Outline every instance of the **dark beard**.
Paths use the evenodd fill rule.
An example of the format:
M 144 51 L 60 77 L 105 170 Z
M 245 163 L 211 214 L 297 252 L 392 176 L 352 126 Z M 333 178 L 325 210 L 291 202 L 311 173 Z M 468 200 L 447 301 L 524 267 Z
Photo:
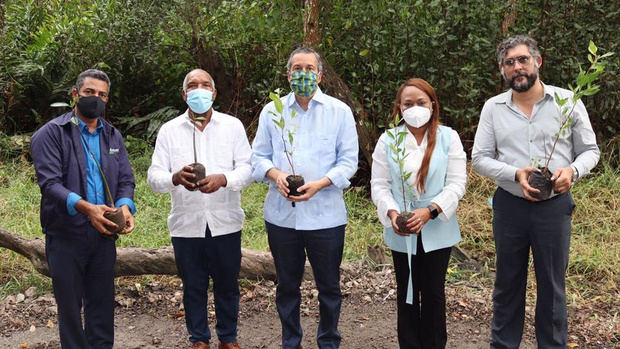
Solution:
M 529 75 L 524 72 L 519 72 L 521 73 L 515 73 L 515 75 L 509 80 L 509 84 L 512 89 L 517 92 L 525 92 L 529 90 L 535 83 L 537 79 L 538 75 L 537 72 L 530 74 Z M 517 85 L 515 82 L 516 79 L 521 76 L 525 76 L 527 78 L 527 82 L 524 84 Z

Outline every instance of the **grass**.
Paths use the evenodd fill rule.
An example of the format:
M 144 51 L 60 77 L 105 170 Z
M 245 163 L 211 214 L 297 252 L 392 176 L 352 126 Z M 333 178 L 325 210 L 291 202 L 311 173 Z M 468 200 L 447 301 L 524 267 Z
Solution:
M 573 229 L 567 281 L 570 302 L 578 302 L 586 300 L 600 300 L 612 302 L 617 298 L 617 286 L 620 282 L 620 172 L 603 159 L 597 168 L 597 173 L 579 181 L 572 190 L 577 207 L 573 215 Z M 482 272 L 465 271 L 451 265 L 448 278 L 450 282 L 466 282 L 472 278 L 481 278 L 490 284 L 492 280 L 487 277 L 494 265 L 494 248 L 491 225 L 492 213 L 488 198 L 492 196 L 495 186 L 490 180 L 479 175 L 468 168 L 468 190 L 457 211 L 463 237 L 460 245 L 485 266 Z M 39 207 L 40 193 L 36 181 L 33 167 L 25 160 L 0 162 L 0 226 L 28 237 L 42 237 L 39 219 Z M 118 246 L 158 247 L 171 244 L 166 221 L 170 206 L 169 194 L 154 194 L 146 184 L 146 171 L 150 163 L 150 148 L 142 141 L 130 139 L 130 154 L 136 177 L 136 204 L 139 211 L 136 217 L 136 230 L 131 234 L 120 237 Z M 344 254 L 345 262 L 366 258 L 367 245 L 382 244 L 382 229 L 376 216 L 376 210 L 365 188 L 355 187 L 345 190 L 345 199 L 349 212 Z M 0 249 L 0 297 L 22 291 L 33 285 L 41 291 L 50 290 L 50 281 L 37 273 L 26 259 L 6 249 Z M 243 247 L 259 250 L 269 250 L 262 214 L 267 185 L 263 183 L 253 183 L 242 191 L 242 206 L 246 215 L 243 231 Z

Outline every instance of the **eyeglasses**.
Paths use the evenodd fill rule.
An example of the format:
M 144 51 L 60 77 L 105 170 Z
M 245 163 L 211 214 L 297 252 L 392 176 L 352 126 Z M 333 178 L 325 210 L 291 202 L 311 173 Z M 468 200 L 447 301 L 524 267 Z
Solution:
M 515 65 L 516 61 L 517 62 L 522 65 L 527 65 L 532 57 L 533 56 L 528 56 L 522 55 L 524 56 L 519 56 L 515 58 L 510 58 L 503 61 L 503 65 L 511 67 Z

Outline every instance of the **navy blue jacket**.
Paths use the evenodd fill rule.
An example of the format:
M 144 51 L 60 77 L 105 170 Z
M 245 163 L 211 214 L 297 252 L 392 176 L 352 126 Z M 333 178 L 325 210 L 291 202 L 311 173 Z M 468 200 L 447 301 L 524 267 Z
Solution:
M 53 235 L 73 236 L 85 233 L 85 228 L 91 223 L 88 217 L 79 213 L 74 216 L 69 215 L 66 204 L 68 194 L 74 192 L 83 197 L 87 198 L 86 191 L 87 176 L 86 169 L 86 155 L 82 144 L 78 127 L 71 120 L 75 112 L 71 111 L 50 121 L 33 134 L 31 141 L 31 151 L 36 173 L 42 196 L 41 201 L 40 216 L 43 233 Z M 110 190 L 115 202 L 121 198 L 129 198 L 133 201 L 133 194 L 135 186 L 134 176 L 120 132 L 103 119 L 103 129 L 100 136 L 101 166 L 109 185 Z

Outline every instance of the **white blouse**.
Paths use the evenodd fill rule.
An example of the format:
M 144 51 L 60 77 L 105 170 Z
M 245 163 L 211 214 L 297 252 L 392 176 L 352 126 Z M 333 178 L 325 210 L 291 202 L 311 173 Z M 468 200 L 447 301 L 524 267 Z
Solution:
M 445 185 L 442 191 L 430 201 L 440 206 L 442 212 L 438 216 L 442 221 L 446 221 L 455 214 L 458 203 L 465 193 L 467 175 L 466 170 L 466 155 L 457 132 L 451 129 L 451 138 L 448 156 L 448 165 Z M 389 210 L 401 211 L 391 192 L 391 174 L 385 147 L 386 133 L 383 133 L 379 139 L 372 156 L 373 160 L 371 172 L 371 199 L 377 207 L 377 213 L 382 224 L 387 227 L 391 226 L 391 221 L 387 214 Z M 405 145 L 408 155 L 405 161 L 405 171 L 412 172 L 411 181 L 417 186 L 416 178 L 427 146 L 427 134 L 425 134 L 422 143 L 418 145 L 413 135 L 408 131 L 405 140 Z

